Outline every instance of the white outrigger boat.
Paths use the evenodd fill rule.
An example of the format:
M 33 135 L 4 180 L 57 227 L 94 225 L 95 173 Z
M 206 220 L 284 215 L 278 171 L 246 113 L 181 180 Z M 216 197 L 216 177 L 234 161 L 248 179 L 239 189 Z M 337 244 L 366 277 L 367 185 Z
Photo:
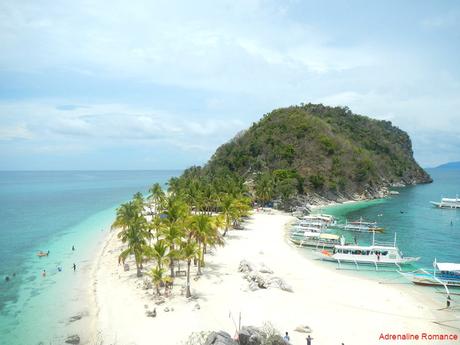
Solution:
M 364 221 L 361 217 L 359 220 L 355 221 L 348 222 L 348 220 L 346 224 L 340 226 L 341 229 L 346 231 L 361 232 L 384 232 L 384 228 L 383 227 L 379 227 L 376 222 L 370 222 Z
M 303 246 L 314 247 L 318 249 L 332 248 L 336 245 L 341 244 L 341 238 L 337 235 L 325 233 L 311 232 L 306 232 L 300 235 L 295 235 L 291 236 L 290 241 L 299 246 Z
M 422 269 L 412 272 L 400 273 L 404 276 L 409 279 L 415 284 L 422 285 L 452 287 L 460 287 L 460 263 L 439 263 L 434 260 L 433 265 L 434 269 L 430 271 L 428 270 Z
M 441 201 L 442 202 L 438 202 L 430 201 L 430 203 L 439 208 L 446 208 L 455 209 L 460 208 L 460 197 L 459 199 L 457 195 L 456 198 L 442 198 Z
M 314 221 L 321 222 L 328 225 L 332 225 L 335 224 L 336 220 L 334 217 L 334 216 L 326 214 L 311 214 L 313 215 L 309 215 L 298 218 L 302 221 Z
M 396 245 L 396 232 L 395 234 L 394 243 L 377 243 L 375 240 L 375 232 L 374 234 L 372 244 L 368 246 L 354 245 L 345 245 L 343 244 L 334 246 L 333 251 L 323 250 L 318 253 L 322 260 L 337 262 L 340 268 L 340 263 L 354 263 L 359 270 L 359 264 L 368 265 L 374 265 L 377 270 L 380 265 L 394 265 L 401 269 L 401 265 L 411 264 L 419 260 L 421 257 L 404 257 L 403 255 Z

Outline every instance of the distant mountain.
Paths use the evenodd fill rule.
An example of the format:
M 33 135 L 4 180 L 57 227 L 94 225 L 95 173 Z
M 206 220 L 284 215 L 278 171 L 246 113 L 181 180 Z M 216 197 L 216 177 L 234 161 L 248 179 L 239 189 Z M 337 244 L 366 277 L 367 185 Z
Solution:
M 414 160 L 411 141 L 407 133 L 394 126 L 388 121 L 375 120 L 368 117 L 354 114 L 346 107 L 330 107 L 319 104 L 304 104 L 273 110 L 248 129 L 240 133 L 229 142 L 219 147 L 208 163 L 203 167 L 204 173 L 212 175 L 222 169 L 238 175 L 248 182 L 255 180 L 262 174 L 269 174 L 283 188 L 294 186 L 299 194 L 307 194 L 314 193 L 333 199 L 339 196 L 344 197 L 361 194 L 371 197 L 379 194 L 381 189 L 393 185 L 425 183 L 433 182 L 431 178 Z
M 457 162 L 449 162 L 438 166 L 434 169 L 443 169 L 447 170 L 460 169 L 460 161 L 455 161 Z

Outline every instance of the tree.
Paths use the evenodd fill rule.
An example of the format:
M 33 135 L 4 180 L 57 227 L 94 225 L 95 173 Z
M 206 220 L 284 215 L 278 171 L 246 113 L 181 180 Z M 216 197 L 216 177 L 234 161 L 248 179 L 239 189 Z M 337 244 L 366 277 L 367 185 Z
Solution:
M 261 205 L 265 205 L 273 198 L 274 194 L 274 185 L 275 185 L 273 177 L 268 173 L 264 173 L 260 175 L 259 175 L 257 179 L 256 178 L 255 190 L 256 198 L 263 204 Z
M 195 241 L 190 241 L 186 243 L 182 249 L 181 254 L 181 258 L 187 262 L 187 266 L 186 287 L 186 296 L 187 298 L 191 297 L 190 282 L 190 275 L 191 261 L 196 258 L 197 258 L 198 254 L 198 247 Z
M 159 183 L 155 183 L 149 190 L 149 194 L 148 199 L 152 201 L 154 205 L 155 209 L 155 213 L 159 213 L 163 210 L 165 201 L 166 200 L 166 196 L 164 192 Z
M 152 278 L 152 281 L 156 289 L 157 295 L 161 295 L 160 290 L 160 286 L 165 283 L 165 281 L 164 270 L 158 267 L 156 267 L 152 269 L 150 273 L 150 277 Z
M 134 255 L 138 277 L 142 276 L 141 269 L 144 255 L 148 249 L 146 238 L 149 236 L 145 230 L 144 223 L 136 222 L 129 225 L 129 227 L 125 230 L 120 232 L 118 235 L 122 242 L 127 244 L 127 248 L 119 255 L 119 262 L 125 263 L 126 259 L 130 254 Z

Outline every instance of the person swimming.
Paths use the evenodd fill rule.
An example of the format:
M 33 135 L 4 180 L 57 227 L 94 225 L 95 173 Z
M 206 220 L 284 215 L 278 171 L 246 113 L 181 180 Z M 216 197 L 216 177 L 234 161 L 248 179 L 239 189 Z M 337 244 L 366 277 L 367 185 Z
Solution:
M 46 270 L 43 270 L 42 275 L 42 277 L 46 277 Z
M 9 276 L 6 276 L 5 279 L 6 282 L 9 282 L 10 278 Z
M 62 270 L 62 269 L 59 265 L 57 268 L 58 272 L 61 272 Z

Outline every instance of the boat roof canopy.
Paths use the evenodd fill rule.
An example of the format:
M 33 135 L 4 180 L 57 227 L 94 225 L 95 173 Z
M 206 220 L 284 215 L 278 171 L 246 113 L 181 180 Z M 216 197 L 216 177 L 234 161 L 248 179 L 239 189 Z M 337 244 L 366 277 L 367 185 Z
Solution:
M 437 263 L 436 265 L 439 271 L 455 271 L 460 272 L 460 264 L 456 263 Z
M 320 237 L 321 238 L 325 239 L 338 240 L 340 237 L 337 235 L 332 234 L 328 234 L 324 233 L 325 234 L 321 234 Z

